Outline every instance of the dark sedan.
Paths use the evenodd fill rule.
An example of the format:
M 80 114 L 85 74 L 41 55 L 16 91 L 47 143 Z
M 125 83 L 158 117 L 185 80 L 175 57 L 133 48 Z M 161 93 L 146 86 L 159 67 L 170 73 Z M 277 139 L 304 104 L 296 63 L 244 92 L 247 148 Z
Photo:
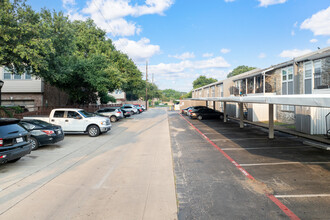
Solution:
M 196 118 L 200 120 L 205 119 L 213 118 L 217 118 L 222 120 L 224 118 L 224 114 L 223 113 L 212 109 L 206 108 L 203 108 L 199 109 L 190 113 L 190 117 L 192 118 Z
M 44 145 L 53 144 L 63 140 L 64 138 L 64 134 L 62 129 L 61 126 L 54 125 L 46 122 L 44 121 L 33 119 L 24 119 L 19 123 L 31 133 L 31 135 L 30 139 L 32 146 L 32 150 L 36 150 L 39 147 Z

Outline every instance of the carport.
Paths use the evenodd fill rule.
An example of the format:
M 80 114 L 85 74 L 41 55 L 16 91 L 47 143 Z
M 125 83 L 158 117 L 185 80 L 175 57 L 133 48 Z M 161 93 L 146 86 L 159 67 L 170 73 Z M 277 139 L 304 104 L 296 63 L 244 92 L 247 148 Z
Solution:
M 330 94 L 309 94 L 307 95 L 283 95 L 261 96 L 241 96 L 219 97 L 193 98 L 190 100 L 203 101 L 213 101 L 213 106 L 215 106 L 215 102 L 223 102 L 224 112 L 224 122 L 227 122 L 227 103 L 238 103 L 239 107 L 239 114 L 240 128 L 244 128 L 243 105 L 245 103 L 268 104 L 269 134 L 269 139 L 274 139 L 274 105 L 285 105 L 298 106 L 311 107 L 326 108 L 330 108 Z

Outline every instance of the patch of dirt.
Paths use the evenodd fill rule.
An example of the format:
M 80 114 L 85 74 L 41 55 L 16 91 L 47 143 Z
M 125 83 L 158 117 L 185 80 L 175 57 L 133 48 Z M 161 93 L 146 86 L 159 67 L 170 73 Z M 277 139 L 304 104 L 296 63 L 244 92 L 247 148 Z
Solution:
M 242 183 L 244 187 L 253 192 L 255 192 L 259 194 L 273 194 L 274 192 L 274 190 L 266 185 L 265 183 L 255 180 L 247 179 Z

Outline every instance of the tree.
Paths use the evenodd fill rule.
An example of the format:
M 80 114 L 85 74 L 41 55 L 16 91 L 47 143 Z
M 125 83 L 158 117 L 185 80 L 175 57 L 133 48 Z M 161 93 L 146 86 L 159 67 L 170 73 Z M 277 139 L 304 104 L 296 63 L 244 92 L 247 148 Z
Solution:
M 40 13 L 34 12 L 30 7 L 25 4 L 25 0 L 0 0 L 0 64 L 9 67 L 12 72 L 23 74 L 28 69 L 32 74 L 44 79 L 44 81 L 68 93 L 72 104 L 84 104 L 96 102 L 98 96 L 106 99 L 105 94 L 119 88 L 137 98 L 141 89 L 145 88 L 145 84 L 142 79 L 142 74 L 131 59 L 127 55 L 116 50 L 111 40 L 107 38 L 106 32 L 97 27 L 91 18 L 85 21 L 76 21 L 72 22 L 61 12 L 50 11 L 46 9 L 42 9 Z
M 243 65 L 236 67 L 234 70 L 227 75 L 227 78 L 238 75 L 251 70 L 256 69 L 256 67 L 250 67 Z
M 192 91 L 189 92 L 181 96 L 180 98 L 184 99 L 188 98 L 192 98 Z
M 164 89 L 166 90 L 162 90 L 162 94 L 163 94 L 165 100 L 168 101 L 172 100 L 176 100 L 180 99 L 180 98 L 182 94 L 183 93 L 172 89 Z
M 48 68 L 47 61 L 48 56 L 54 52 L 51 40 L 42 34 L 44 27 L 42 24 L 39 14 L 33 11 L 30 6 L 26 5 L 24 0 L 13 0 L 13 3 L 9 0 L 0 0 L 0 65 L 6 66 L 11 72 L 19 73 L 21 74 L 27 70 L 31 70 L 35 73 Z
M 103 92 L 99 92 L 98 95 L 100 98 L 101 105 L 102 104 L 106 104 L 110 102 L 115 103 L 116 103 L 116 101 L 115 97 L 112 96 L 107 93 Z
M 193 81 L 193 87 L 194 89 L 207 85 L 212 83 L 217 82 L 217 80 L 213 78 L 206 78 L 208 77 L 201 75 L 203 76 L 199 76 L 196 80 Z

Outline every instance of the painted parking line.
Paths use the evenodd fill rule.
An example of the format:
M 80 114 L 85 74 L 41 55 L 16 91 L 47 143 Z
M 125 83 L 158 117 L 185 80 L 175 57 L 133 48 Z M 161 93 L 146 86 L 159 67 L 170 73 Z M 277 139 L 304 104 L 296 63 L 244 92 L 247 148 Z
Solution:
M 248 178 L 252 180 L 255 180 L 255 178 L 251 175 L 239 164 L 234 160 L 226 153 L 212 141 L 196 127 L 179 113 L 178 114 L 189 124 L 201 135 L 214 147 L 224 155 L 231 163 L 235 165 L 236 168 L 240 170 L 242 174 L 243 174 Z M 299 220 L 301 219 L 297 216 L 288 208 L 282 203 L 273 195 L 265 192 L 265 195 L 279 207 L 291 220 Z
M 281 149 L 288 149 L 305 148 L 314 148 L 310 146 L 293 146 L 291 147 L 261 147 L 257 148 L 259 147 L 251 148 L 222 148 L 222 150 L 227 151 L 232 151 L 249 150 L 264 150 Z
M 272 163 L 263 163 L 247 164 L 241 164 L 242 167 L 255 166 L 266 166 L 279 165 L 283 165 L 300 164 L 330 164 L 330 162 L 276 162 Z
M 229 139 L 233 141 L 238 140 L 268 140 L 268 137 L 261 137 L 259 138 L 231 138 Z M 219 138 L 215 139 L 210 139 L 213 141 L 219 141 L 228 140 L 228 138 Z M 291 137 L 276 137 L 276 139 L 282 138 L 286 138 L 287 139 Z M 206 134 L 220 134 L 218 133 L 203 133 Z
M 318 197 L 330 197 L 330 194 L 306 194 L 304 195 L 275 195 L 276 198 L 303 198 Z

